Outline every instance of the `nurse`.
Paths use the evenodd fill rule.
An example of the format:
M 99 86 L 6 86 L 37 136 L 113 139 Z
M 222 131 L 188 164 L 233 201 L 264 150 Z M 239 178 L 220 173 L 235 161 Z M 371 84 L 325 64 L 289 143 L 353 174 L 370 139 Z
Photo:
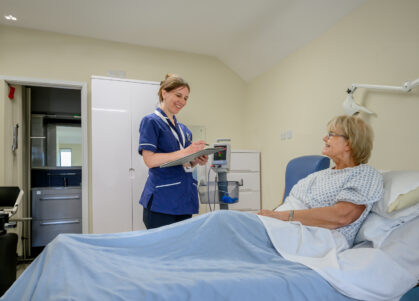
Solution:
M 156 109 L 154 113 L 148 115 L 143 118 L 140 125 L 139 153 L 143 158 L 145 163 L 149 169 L 149 175 L 140 199 L 140 204 L 144 207 L 143 214 L 143 220 L 146 227 L 150 229 L 170 224 L 190 218 L 198 211 L 199 206 L 198 201 L 197 182 L 192 176 L 192 168 L 198 164 L 203 165 L 208 161 L 208 156 L 202 156 L 187 164 L 164 168 L 159 168 L 162 164 L 175 160 L 204 149 L 206 143 L 202 140 L 193 142 L 191 131 L 184 125 L 178 122 L 175 116 L 186 104 L 189 97 L 190 89 L 189 84 L 180 77 L 173 74 L 167 74 L 165 80 L 161 82 L 159 93 L 160 107 Z

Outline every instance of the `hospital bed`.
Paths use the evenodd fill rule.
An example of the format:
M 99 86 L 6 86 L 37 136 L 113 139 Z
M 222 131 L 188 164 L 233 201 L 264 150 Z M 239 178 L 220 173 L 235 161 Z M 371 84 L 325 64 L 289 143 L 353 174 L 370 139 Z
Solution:
M 352 249 L 342 252 L 343 260 L 341 264 L 343 271 L 328 269 L 318 271 L 279 255 L 259 217 L 253 214 L 223 210 L 205 214 L 183 222 L 152 230 L 110 234 L 61 234 L 47 246 L 0 300 L 225 300 L 396 300 L 416 285 L 419 275 L 419 261 L 417 231 L 419 224 L 419 204 L 396 211 L 397 216 L 390 215 L 385 217 L 379 214 L 382 208 L 378 206 L 363 225 L 357 238 L 358 245 Z M 386 197 L 390 198 L 399 192 L 406 194 L 406 184 L 410 190 L 419 185 L 419 172 L 384 173 Z M 382 263 L 388 261 L 390 265 L 373 265 L 373 271 L 360 269 L 357 260 L 369 267 L 378 260 Z M 354 253 L 366 255 L 352 261 Z

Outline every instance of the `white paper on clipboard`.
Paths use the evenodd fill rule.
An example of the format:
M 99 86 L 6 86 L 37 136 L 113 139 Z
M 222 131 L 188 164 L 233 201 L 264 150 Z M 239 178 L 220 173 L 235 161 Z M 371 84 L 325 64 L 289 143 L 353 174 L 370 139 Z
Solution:
M 216 148 L 207 148 L 192 154 L 186 156 L 182 158 L 172 161 L 160 165 L 160 168 L 170 167 L 184 164 L 192 161 L 196 158 L 204 155 L 208 155 L 213 154 L 217 152 L 225 150 L 225 148 L 222 148 L 218 147 Z

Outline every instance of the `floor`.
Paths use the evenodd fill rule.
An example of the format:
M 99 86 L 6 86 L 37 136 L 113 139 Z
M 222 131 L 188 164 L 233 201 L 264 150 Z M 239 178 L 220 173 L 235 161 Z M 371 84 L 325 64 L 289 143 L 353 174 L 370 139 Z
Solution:
M 24 271 L 30 264 L 31 263 L 23 263 L 25 264 L 21 264 L 17 265 L 16 272 L 16 278 L 19 278 L 20 276 Z

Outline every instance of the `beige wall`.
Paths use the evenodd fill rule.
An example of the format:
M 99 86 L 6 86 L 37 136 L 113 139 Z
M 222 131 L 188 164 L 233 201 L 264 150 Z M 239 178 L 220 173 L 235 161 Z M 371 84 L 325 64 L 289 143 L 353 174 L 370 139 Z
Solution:
M 14 93 L 14 97 L 11 101 L 8 97 L 9 93 L 9 87 L 4 81 L 0 81 L 0 96 L 0 121 L 0 137 L 1 141 L 0 148 L 0 185 L 8 186 L 12 186 L 16 185 L 22 187 L 24 183 L 23 167 L 24 149 L 24 140 L 23 138 L 26 133 L 24 132 L 22 110 L 22 87 L 17 86 Z M 15 125 L 19 125 L 18 132 L 18 148 L 14 151 L 12 151 L 13 138 L 13 129 Z
M 212 144 L 216 138 L 222 136 L 231 137 L 235 147 L 243 147 L 243 140 L 241 126 L 241 102 L 244 97 L 245 82 L 241 79 L 217 59 L 213 57 L 180 52 L 162 50 L 126 44 L 45 32 L 0 26 L 0 75 L 74 81 L 88 82 L 88 100 L 90 104 L 90 75 L 107 76 L 108 70 L 121 70 L 126 72 L 126 78 L 151 81 L 161 81 L 166 73 L 177 73 L 183 76 L 191 85 L 191 94 L 188 104 L 179 115 L 180 120 L 186 124 L 207 126 L 207 139 Z M 229 123 L 219 122 L 226 119 Z
M 368 83 L 400 86 L 407 80 L 413 80 L 419 77 L 419 0 L 374 0 L 367 3 L 343 19 L 323 35 L 281 61 L 270 70 L 249 83 L 245 110 L 248 117 L 246 135 L 251 147 L 262 151 L 262 185 L 263 207 L 267 209 L 275 206 L 281 198 L 284 187 L 284 176 L 286 163 L 293 157 L 308 154 L 320 154 L 323 144 L 321 140 L 326 131 L 325 124 L 334 116 L 343 114 L 342 104 L 346 95 L 345 90 L 353 83 Z M 375 132 L 375 144 L 370 164 L 380 169 L 419 169 L 419 117 L 419 87 L 408 94 L 375 92 L 358 89 L 354 95 L 356 101 L 365 105 L 378 115 L 367 117 Z M 294 137 L 289 140 L 280 140 L 281 131 L 291 129 Z
M 0 122 L 0 185 L 4 185 L 5 181 L 5 158 L 6 160 L 5 146 L 7 142 L 6 139 L 6 132 L 5 128 L 6 124 L 5 122 Z M 0 81 L 0 119 L 1 121 L 5 121 L 6 112 L 5 111 L 6 107 L 5 106 L 5 101 L 7 97 L 7 85 L 4 81 Z

